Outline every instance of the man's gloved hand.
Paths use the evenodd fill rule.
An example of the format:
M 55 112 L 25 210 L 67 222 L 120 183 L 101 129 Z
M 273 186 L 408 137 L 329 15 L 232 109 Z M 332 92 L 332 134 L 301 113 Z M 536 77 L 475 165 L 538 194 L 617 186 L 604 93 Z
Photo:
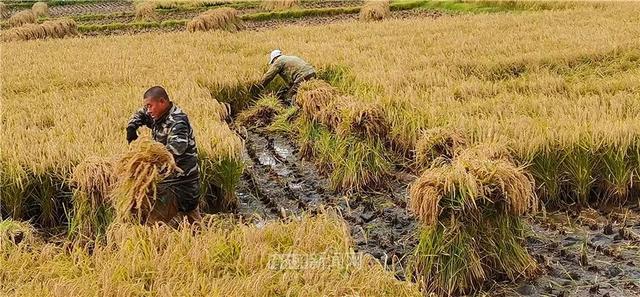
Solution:
M 133 127 L 127 127 L 126 132 L 127 130 L 127 142 L 130 143 L 138 138 L 137 132 L 135 128 Z

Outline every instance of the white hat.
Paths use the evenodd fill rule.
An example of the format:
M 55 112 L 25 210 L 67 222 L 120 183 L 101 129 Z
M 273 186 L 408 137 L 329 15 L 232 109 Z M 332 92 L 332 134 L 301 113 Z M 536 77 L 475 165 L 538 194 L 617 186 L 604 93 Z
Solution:
M 270 57 L 269 64 L 273 64 L 274 60 L 278 57 L 282 55 L 282 53 L 281 51 L 276 49 L 271 52 Z

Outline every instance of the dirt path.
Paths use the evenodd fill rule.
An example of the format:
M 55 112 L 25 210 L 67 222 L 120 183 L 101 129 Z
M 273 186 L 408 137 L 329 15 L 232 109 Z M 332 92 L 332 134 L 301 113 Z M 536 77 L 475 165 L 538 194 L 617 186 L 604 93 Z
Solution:
M 297 147 L 289 139 L 277 134 L 271 134 L 256 130 L 251 130 L 246 133 L 246 141 L 245 161 L 247 166 L 237 193 L 240 200 L 239 215 L 268 219 L 297 217 L 304 213 L 314 214 L 326 207 L 332 207 L 338 210 L 348 224 L 355 243 L 355 251 L 368 253 L 379 259 L 382 263 L 395 264 L 396 271 L 400 279 L 404 277 L 403 267 L 406 259 L 404 256 L 410 254 L 417 242 L 414 236 L 417 224 L 398 200 L 403 200 L 404 191 L 400 188 L 382 193 L 366 193 L 344 196 L 331 192 L 328 180 L 320 175 L 313 164 L 303 161 L 299 156 Z

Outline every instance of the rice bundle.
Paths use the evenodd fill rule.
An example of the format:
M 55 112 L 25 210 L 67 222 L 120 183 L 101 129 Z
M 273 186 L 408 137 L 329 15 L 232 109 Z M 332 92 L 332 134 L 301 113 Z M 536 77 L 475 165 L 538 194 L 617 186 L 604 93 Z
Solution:
M 537 210 L 538 201 L 534 191 L 534 182 L 532 177 L 522 168 L 517 166 L 505 159 L 476 158 L 468 159 L 463 155 L 458 158 L 457 162 L 465 164 L 467 171 L 474 176 L 480 187 L 482 196 L 486 202 L 499 206 L 501 210 L 515 216 L 520 216 Z
M 378 21 L 387 18 L 390 14 L 389 0 L 368 0 L 365 4 L 360 11 L 360 20 L 365 21 Z
M 295 7 L 299 5 L 299 0 L 263 0 L 261 6 L 266 10 L 283 10 L 290 9 Z
M 424 131 L 416 143 L 415 152 L 415 163 L 417 168 L 429 168 L 437 158 L 446 161 L 452 160 L 456 152 L 466 145 L 466 140 L 460 132 L 443 127 L 436 127 Z
M 71 182 L 77 192 L 82 194 L 93 208 L 108 203 L 109 193 L 111 188 L 115 181 L 114 170 L 114 164 L 113 160 L 93 157 L 84 161 L 75 167 L 73 173 Z
M 441 215 L 447 216 L 447 212 L 457 213 L 462 210 L 471 215 L 477 215 L 481 207 L 491 207 L 510 215 L 519 216 L 537 209 L 537 199 L 534 193 L 532 177 L 525 173 L 524 169 L 514 165 L 509 161 L 502 159 L 476 158 L 466 158 L 467 154 L 454 159 L 453 163 L 427 169 L 411 186 L 409 207 L 425 225 L 435 225 Z
M 537 272 L 537 265 L 524 246 L 524 231 L 521 220 L 522 215 L 536 211 L 538 202 L 534 192 L 532 177 L 505 158 L 490 158 L 476 151 L 468 152 L 464 151 L 454 157 L 452 162 L 430 167 L 411 185 L 409 207 L 423 225 L 423 231 L 413 264 L 413 269 L 425 285 L 427 291 L 445 295 L 468 293 L 480 287 L 487 277 L 498 274 L 513 280 L 523 277 L 529 277 Z
M 414 277 L 423 284 L 425 295 L 450 296 L 471 295 L 482 287 L 486 279 L 505 278 L 512 280 L 533 278 L 539 271 L 537 263 L 529 254 L 523 244 L 525 231 L 521 218 L 506 216 L 497 216 L 489 211 L 483 214 L 480 221 L 470 222 L 456 219 L 452 217 L 434 226 L 427 226 L 422 229 L 419 243 L 409 265 Z
M 43 22 L 42 27 L 43 27 L 47 37 L 52 38 L 62 38 L 69 35 L 77 35 L 77 26 L 76 22 L 72 19 L 60 19 L 56 20 Z
M 113 208 L 109 200 L 111 190 L 116 180 L 114 173 L 114 162 L 110 159 L 92 157 L 82 162 L 75 167 L 72 175 L 71 184 L 74 188 L 73 195 L 74 215 L 70 224 L 70 234 L 80 234 L 87 237 L 91 237 L 105 233 L 107 227 L 111 221 L 112 210 Z
M 69 35 L 73 35 L 77 34 L 77 27 L 75 21 L 70 19 L 59 19 L 61 20 L 47 21 L 42 24 L 27 24 L 17 27 L 12 28 L 2 33 L 2 39 L 5 41 L 32 40 L 36 39 L 55 38 L 62 38 Z
M 34 3 L 31 10 L 35 16 L 36 17 L 47 16 L 49 15 L 48 6 L 45 2 L 37 2 L 35 3 Z
M 155 10 L 156 8 L 156 3 L 152 1 L 146 1 L 138 3 L 135 6 L 135 18 L 138 20 L 155 20 L 157 19 L 157 15 Z
M 260 99 L 252 106 L 240 113 L 237 118 L 237 123 L 243 126 L 250 127 L 264 127 L 270 125 L 278 114 L 282 113 L 285 109 L 281 102 L 275 96 L 268 96 Z
M 137 218 L 141 221 L 148 221 L 157 198 L 157 184 L 173 173 L 182 171 L 177 166 L 171 153 L 160 143 L 151 140 L 147 138 L 142 138 L 133 142 L 128 150 L 116 164 L 114 168 L 114 175 L 118 178 L 112 193 L 112 198 L 118 218 L 127 220 L 131 214 L 137 215 Z
M 384 112 L 379 104 L 371 103 L 364 103 L 349 97 L 341 97 L 338 102 L 338 107 L 342 116 L 340 122 L 335 130 L 341 136 L 353 135 L 369 139 L 382 139 L 388 134 L 390 127 L 385 118 Z
M 318 123 L 326 124 L 329 114 L 336 116 L 335 105 L 333 106 L 339 95 L 338 90 L 322 80 L 314 79 L 301 84 L 296 97 L 296 104 L 301 107 L 303 113 L 311 119 Z
M 237 9 L 224 7 L 207 11 L 195 17 L 187 23 L 187 30 L 191 32 L 199 31 L 220 30 L 234 32 L 242 29 L 244 26 L 241 19 L 239 18 Z
M 10 27 L 17 27 L 21 26 L 25 24 L 34 23 L 36 23 L 36 17 L 32 11 L 30 10 L 24 10 L 19 12 L 18 12 L 11 16 L 8 21 Z
M 442 212 L 450 212 L 454 210 L 458 211 L 462 208 L 474 208 L 476 199 L 478 199 L 480 190 L 475 178 L 466 171 L 465 168 L 456 164 L 446 164 L 442 166 L 430 168 L 424 171 L 420 177 L 411 185 L 410 190 L 409 209 L 416 214 L 418 218 L 423 224 L 428 226 L 435 225 L 441 217 L 447 217 L 448 213 Z

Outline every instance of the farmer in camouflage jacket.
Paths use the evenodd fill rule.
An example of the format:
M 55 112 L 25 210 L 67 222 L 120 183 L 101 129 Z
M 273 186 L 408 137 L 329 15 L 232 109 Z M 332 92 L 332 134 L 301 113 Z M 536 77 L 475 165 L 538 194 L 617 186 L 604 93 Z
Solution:
M 144 107 L 134 113 L 127 125 L 127 141 L 130 143 L 138 138 L 137 129 L 142 126 L 146 126 L 152 130 L 152 136 L 154 140 L 163 144 L 173 156 L 177 165 L 182 171 L 181 173 L 174 173 L 162 181 L 157 188 L 157 197 L 161 203 L 177 203 L 177 209 L 193 221 L 199 219 L 198 211 L 200 183 L 199 177 L 198 154 L 192 128 L 187 115 L 171 101 L 165 89 L 159 86 L 155 86 L 144 92 Z

